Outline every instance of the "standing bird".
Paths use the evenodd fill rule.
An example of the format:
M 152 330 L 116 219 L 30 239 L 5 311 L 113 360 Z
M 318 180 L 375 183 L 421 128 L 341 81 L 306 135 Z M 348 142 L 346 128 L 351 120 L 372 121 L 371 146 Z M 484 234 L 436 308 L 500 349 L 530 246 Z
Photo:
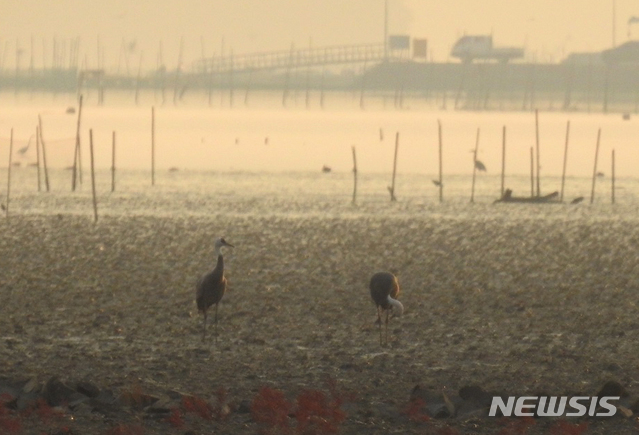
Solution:
M 223 256 L 220 249 L 225 246 L 235 247 L 228 243 L 222 238 L 218 238 L 215 242 L 215 253 L 217 257 L 217 264 L 213 270 L 202 277 L 197 284 L 196 295 L 196 300 L 198 311 L 202 312 L 204 316 L 203 333 L 203 341 L 206 335 L 207 315 L 207 310 L 213 305 L 215 305 L 215 338 L 217 342 L 217 321 L 218 305 L 224 294 L 226 289 L 227 281 L 224 275 L 224 265 Z
M 379 325 L 380 341 L 380 346 L 382 343 L 382 324 L 381 315 L 383 311 L 386 311 L 385 330 L 385 341 L 388 342 L 388 326 L 390 309 L 397 308 L 397 315 L 399 316 L 403 313 L 404 309 L 403 305 L 396 299 L 400 291 L 398 280 L 392 273 L 386 272 L 376 272 L 371 278 L 369 285 L 371 296 L 376 306 L 378 318 L 376 323 Z

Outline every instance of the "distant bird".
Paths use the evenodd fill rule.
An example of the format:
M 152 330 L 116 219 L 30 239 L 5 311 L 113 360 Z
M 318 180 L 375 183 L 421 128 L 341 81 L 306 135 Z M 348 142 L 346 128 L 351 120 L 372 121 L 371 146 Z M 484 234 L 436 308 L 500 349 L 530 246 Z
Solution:
M 576 198 L 571 201 L 571 204 L 577 204 L 583 201 L 584 199 L 584 197 L 582 196 Z
M 2 211 L 6 211 L 6 206 L 2 203 L 1 202 L 0 207 L 2 210 Z
M 385 328 L 386 337 L 384 341 L 388 342 L 388 331 L 389 313 L 392 308 L 396 308 L 398 316 L 402 314 L 404 310 L 403 305 L 396 299 L 400 291 L 400 289 L 397 278 L 391 272 L 376 272 L 371 278 L 369 286 L 371 296 L 376 306 L 378 318 L 376 323 L 379 325 L 380 341 L 380 346 L 382 343 L 382 322 L 381 317 L 383 311 L 386 311 Z
M 443 184 L 440 181 L 436 180 L 432 180 L 433 184 L 436 186 L 440 186 Z
M 224 275 L 224 265 L 223 256 L 221 251 L 222 247 L 235 247 L 219 237 L 215 242 L 215 254 L 217 257 L 217 263 L 214 269 L 202 277 L 197 284 L 196 293 L 196 300 L 198 311 L 202 312 L 204 316 L 203 331 L 203 341 L 206 337 L 207 315 L 207 310 L 213 305 L 215 305 L 215 334 L 217 342 L 217 321 L 218 305 L 224 294 L 226 289 L 227 281 Z
M 267 137 L 265 137 L 264 142 L 265 145 L 268 145 L 269 143 L 269 138 Z
M 382 141 L 384 140 L 384 135 L 383 130 L 381 127 L 379 130 L 379 140 Z
M 26 146 L 22 147 L 16 151 L 22 156 L 24 156 L 28 150 L 31 144 L 31 142 L 32 138 L 36 135 L 31 135 L 28 142 Z
M 322 170 L 323 173 L 330 173 L 332 170 L 332 168 L 326 165 L 323 165 Z
M 475 160 L 475 168 L 480 171 L 487 171 L 486 167 L 481 161 L 477 160 Z
M 605 174 L 602 172 L 598 172 L 597 171 L 596 176 L 602 178 L 600 177 L 605 177 Z

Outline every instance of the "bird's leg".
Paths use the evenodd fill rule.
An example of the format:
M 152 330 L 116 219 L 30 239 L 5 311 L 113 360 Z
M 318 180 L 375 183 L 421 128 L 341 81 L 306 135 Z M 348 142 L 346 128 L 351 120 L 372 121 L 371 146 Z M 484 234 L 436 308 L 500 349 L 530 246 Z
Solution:
M 215 341 L 217 344 L 218 336 L 217 326 L 218 320 L 218 305 L 220 304 L 215 304 L 215 321 L 214 319 L 215 325 Z
M 377 306 L 377 312 L 378 318 L 376 323 L 378 324 L 379 331 L 380 345 L 381 347 L 382 343 L 382 324 L 381 317 L 380 308 L 381 307 Z
M 203 318 L 203 333 L 202 340 L 205 341 L 206 333 L 207 314 L 207 313 L 205 309 L 203 312 L 204 317 Z
M 386 310 L 385 329 L 385 343 L 388 344 L 388 326 L 389 320 L 390 310 Z

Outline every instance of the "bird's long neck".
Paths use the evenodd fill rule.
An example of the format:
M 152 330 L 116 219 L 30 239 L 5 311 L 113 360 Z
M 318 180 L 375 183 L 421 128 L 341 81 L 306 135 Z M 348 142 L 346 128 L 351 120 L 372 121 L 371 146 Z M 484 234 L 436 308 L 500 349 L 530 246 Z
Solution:
M 404 308 L 400 301 L 394 299 L 389 295 L 387 298 L 388 303 L 397 310 L 397 315 L 400 316 L 403 314 Z
M 214 270 L 217 271 L 223 271 L 224 267 L 224 263 L 223 256 L 220 252 L 217 252 L 217 262 Z

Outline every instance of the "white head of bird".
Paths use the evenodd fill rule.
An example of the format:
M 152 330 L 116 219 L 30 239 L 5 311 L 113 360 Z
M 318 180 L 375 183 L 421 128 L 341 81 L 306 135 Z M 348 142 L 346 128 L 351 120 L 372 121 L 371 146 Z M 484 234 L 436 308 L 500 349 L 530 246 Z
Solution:
M 222 247 L 229 247 L 234 248 L 234 246 L 227 242 L 225 240 L 222 236 L 221 238 L 216 239 L 215 244 L 215 251 L 216 257 L 221 255 L 221 251 Z

